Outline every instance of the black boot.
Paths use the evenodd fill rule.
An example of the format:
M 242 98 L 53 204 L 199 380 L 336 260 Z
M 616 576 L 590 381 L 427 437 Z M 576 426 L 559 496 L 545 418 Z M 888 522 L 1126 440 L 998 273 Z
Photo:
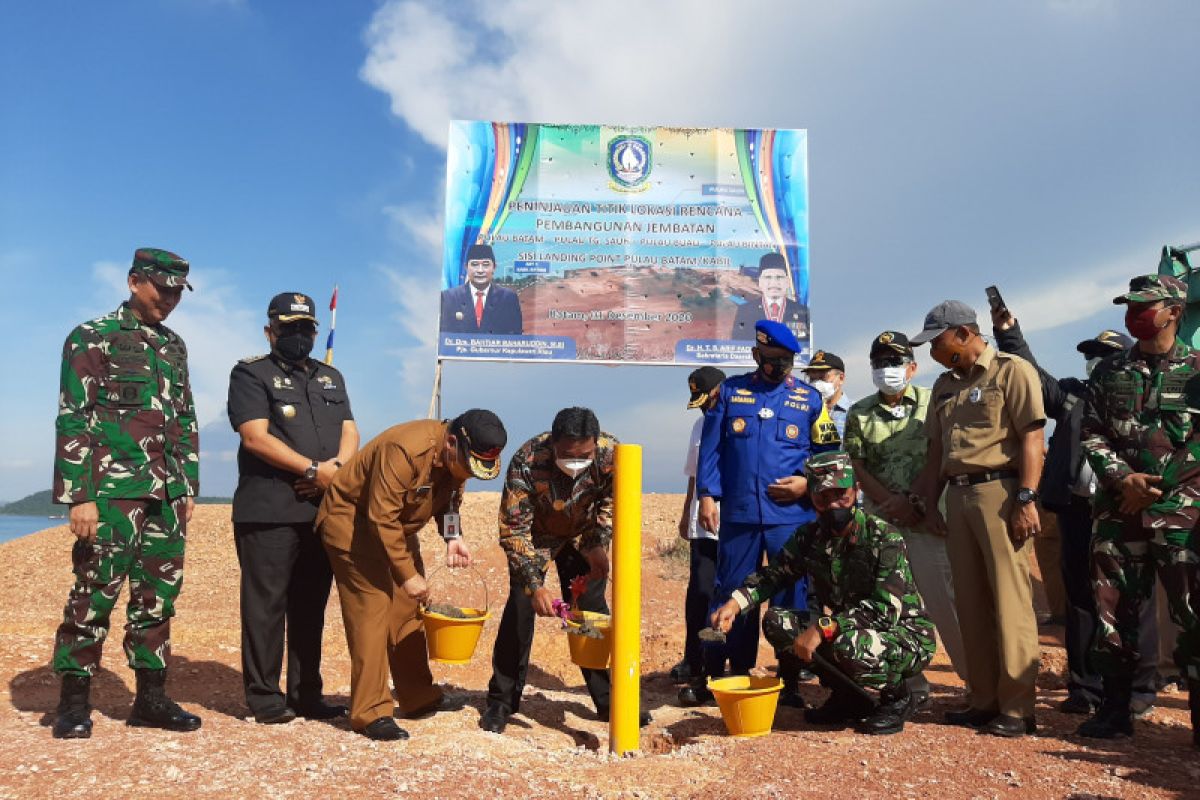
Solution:
M 1096 713 L 1078 727 L 1076 734 L 1086 738 L 1107 739 L 1127 738 L 1133 736 L 1132 716 L 1131 712 L 1132 680 L 1129 676 L 1106 677 L 1104 679 L 1104 696 Z
M 201 727 L 201 718 L 183 710 L 165 694 L 166 670 L 136 669 L 137 692 L 127 725 L 138 727 L 151 727 L 183 732 L 194 731 Z
M 877 735 L 895 734 L 903 730 L 904 724 L 916 711 L 916 698 L 905 683 L 901 682 L 897 686 L 883 690 L 880 695 L 880 701 L 875 713 L 862 724 L 862 732 Z
M 854 721 L 859 721 L 873 714 L 875 707 L 859 695 L 835 686 L 827 700 L 818 708 L 805 710 L 804 717 L 806 722 L 816 725 L 838 725 Z
M 803 679 L 803 674 L 807 672 L 802 661 L 791 650 L 777 651 L 778 665 L 777 673 L 782 682 L 782 688 L 778 700 L 778 705 L 788 707 L 800 709 L 806 709 L 808 705 L 799 691 L 799 684 Z M 812 674 L 808 672 L 808 679 L 813 678 Z
M 89 700 L 91 676 L 81 676 L 65 673 L 62 677 L 59 703 L 52 731 L 54 738 L 65 739 L 90 738 L 92 731 Z

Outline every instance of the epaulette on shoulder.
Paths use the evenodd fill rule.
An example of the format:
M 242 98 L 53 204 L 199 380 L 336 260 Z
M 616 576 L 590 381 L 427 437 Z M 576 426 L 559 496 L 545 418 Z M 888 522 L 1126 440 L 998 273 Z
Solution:
M 257 362 L 262 360 L 268 357 L 268 354 L 261 354 L 259 355 L 249 356 L 239 360 L 239 363 L 245 364 L 249 364 Z

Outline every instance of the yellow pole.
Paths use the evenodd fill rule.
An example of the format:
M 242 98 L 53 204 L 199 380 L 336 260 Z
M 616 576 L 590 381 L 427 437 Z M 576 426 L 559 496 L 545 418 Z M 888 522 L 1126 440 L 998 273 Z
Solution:
M 640 608 L 642 449 L 640 445 L 620 444 L 616 449 L 614 487 L 613 571 L 613 614 L 611 680 L 610 751 L 621 755 L 639 750 Z

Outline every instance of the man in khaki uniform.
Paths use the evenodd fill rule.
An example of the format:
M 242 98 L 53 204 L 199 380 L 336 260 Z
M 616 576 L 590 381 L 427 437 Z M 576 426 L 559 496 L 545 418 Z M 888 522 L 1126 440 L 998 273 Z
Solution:
M 914 346 L 930 341 L 932 358 L 948 369 L 935 382 L 925 428 L 930 441 L 928 462 L 913 490 L 924 497 L 928 519 L 938 528 L 937 499 L 946 488 L 948 542 L 957 610 L 966 651 L 970 704 L 967 710 L 947 713 L 948 722 L 976 727 L 994 735 L 1016 737 L 1035 731 L 1034 706 L 1039 653 L 1037 627 L 1032 601 L 1027 542 L 1039 529 L 1036 491 L 1042 468 L 1045 417 L 1038 374 L 1026 360 L 998 351 L 980 336 L 975 311 L 959 301 L 947 300 L 928 312 L 923 330 L 910 340 Z
M 493 479 L 500 473 L 499 455 L 508 438 L 500 420 L 490 411 L 473 409 L 450 421 L 425 420 L 396 425 L 372 440 L 337 472 L 315 518 L 337 582 L 351 662 L 351 726 L 357 731 L 377 741 L 406 739 L 409 735 L 392 720 L 393 704 L 387 681 L 390 671 L 401 716 L 416 717 L 439 708 L 443 692 L 435 685 L 428 665 L 424 632 L 417 606 L 429 599 L 417 533 L 434 517 L 447 543 L 447 564 L 452 567 L 469 565 L 470 553 L 461 538 L 458 510 L 464 484 L 468 478 Z

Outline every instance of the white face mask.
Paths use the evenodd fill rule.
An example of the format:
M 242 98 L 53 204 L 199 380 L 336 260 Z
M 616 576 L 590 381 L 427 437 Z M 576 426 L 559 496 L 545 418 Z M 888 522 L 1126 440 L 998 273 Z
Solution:
M 592 463 L 592 459 L 584 459 L 578 458 L 572 459 L 560 458 L 556 458 L 556 464 L 562 472 L 573 478 L 584 472 Z
M 879 391 L 887 395 L 894 395 L 902 393 L 907 387 L 908 383 L 906 366 L 872 368 L 872 381 Z
M 1085 365 L 1085 369 L 1086 375 L 1090 378 L 1095 368 L 1104 359 L 1101 357 L 1094 357 L 1086 360 Z
M 823 401 L 827 401 L 836 393 L 836 387 L 830 382 L 822 379 L 811 382 L 812 387 L 820 393 Z

